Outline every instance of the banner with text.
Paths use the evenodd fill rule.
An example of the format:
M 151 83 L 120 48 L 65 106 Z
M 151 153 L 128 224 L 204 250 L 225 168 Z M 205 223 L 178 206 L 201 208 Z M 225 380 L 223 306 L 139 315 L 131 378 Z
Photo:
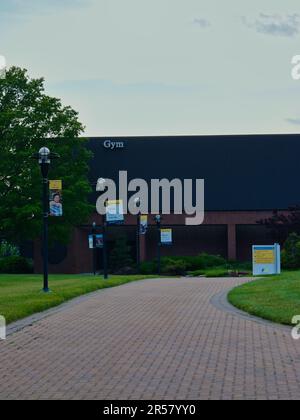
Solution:
M 161 244 L 164 245 L 172 245 L 173 241 L 172 235 L 173 237 L 173 233 L 172 229 L 161 229 Z
M 106 208 L 106 222 L 111 225 L 114 224 L 123 224 L 124 222 L 124 217 L 123 200 L 110 200 L 112 201 L 107 201 Z
M 60 180 L 51 180 L 49 181 L 50 201 L 50 216 L 55 217 L 62 217 L 63 215 L 62 194 L 62 181 Z

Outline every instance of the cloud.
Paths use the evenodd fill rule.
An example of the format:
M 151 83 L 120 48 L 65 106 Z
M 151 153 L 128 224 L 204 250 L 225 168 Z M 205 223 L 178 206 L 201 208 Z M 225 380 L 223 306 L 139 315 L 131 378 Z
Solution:
M 245 16 L 242 17 L 242 21 L 247 27 L 255 30 L 259 33 L 261 33 L 275 36 L 292 37 L 297 36 L 300 32 L 300 18 L 298 14 L 295 14 L 283 16 L 275 14 L 271 15 L 261 13 L 257 19 L 253 21 L 249 21 Z
M 74 8 L 80 6 L 86 5 L 90 0 L 0 0 L 0 12 L 9 15 L 26 15 L 35 13 L 38 14 L 48 12 L 50 9 L 55 10 L 59 7 L 60 8 Z
M 196 18 L 193 20 L 193 24 L 198 26 L 204 29 L 205 28 L 209 27 L 210 26 L 211 26 L 210 22 L 207 20 L 203 18 Z
M 56 83 L 48 84 L 48 88 L 59 90 L 74 92 L 94 92 L 96 91 L 102 94 L 116 95 L 131 94 L 183 94 L 195 92 L 195 87 L 191 85 L 175 85 L 163 83 L 148 82 L 140 83 L 119 83 L 109 80 L 94 79 L 92 80 L 67 80 Z
M 300 125 L 300 118 L 290 118 L 286 119 L 287 122 L 293 125 Z

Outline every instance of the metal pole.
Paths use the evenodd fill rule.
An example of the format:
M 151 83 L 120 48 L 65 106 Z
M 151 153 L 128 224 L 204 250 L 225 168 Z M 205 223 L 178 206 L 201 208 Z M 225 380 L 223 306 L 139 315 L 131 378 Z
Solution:
M 107 248 L 106 227 L 107 227 L 105 219 L 103 219 L 103 260 L 104 274 L 104 278 L 105 280 L 108 279 L 108 269 L 107 252 Z
M 43 178 L 43 260 L 44 282 L 43 292 L 47 293 L 49 292 L 48 277 L 48 228 L 49 206 L 49 183 L 48 178 L 44 177 Z
M 97 224 L 93 223 L 92 231 L 93 241 L 93 267 L 94 277 L 96 274 L 97 269 L 96 266 L 96 251 L 97 253 L 96 244 L 96 225 Z
M 157 253 L 158 263 L 158 274 L 160 277 L 161 273 L 161 222 L 159 221 L 157 221 L 158 235 Z
M 136 249 L 137 257 L 137 272 L 140 273 L 140 237 L 141 231 L 140 233 L 141 223 L 141 217 L 140 212 L 137 217 L 137 230 L 136 239 L 136 243 L 137 251 Z

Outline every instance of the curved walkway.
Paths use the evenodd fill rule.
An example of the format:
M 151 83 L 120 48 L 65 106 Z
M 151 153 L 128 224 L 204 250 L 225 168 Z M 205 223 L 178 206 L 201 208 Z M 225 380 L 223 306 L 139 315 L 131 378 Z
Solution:
M 104 290 L 69 304 L 26 326 L 10 335 L 6 341 L 0 341 L 0 364 L 1 368 L 0 399 L 170 399 L 300 399 L 300 342 L 292 339 L 290 329 L 266 323 L 260 323 L 250 318 L 240 316 L 238 312 L 228 310 L 216 301 L 225 291 L 248 280 L 242 279 L 155 279 L 128 284 L 117 288 Z

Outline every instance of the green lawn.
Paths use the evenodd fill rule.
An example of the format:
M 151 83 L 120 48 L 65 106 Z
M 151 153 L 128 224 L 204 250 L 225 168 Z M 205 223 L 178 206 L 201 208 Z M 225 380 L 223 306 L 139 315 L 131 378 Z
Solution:
M 67 301 L 75 297 L 89 293 L 100 289 L 118 286 L 130 282 L 150 278 L 156 276 L 112 276 L 107 280 L 103 280 L 101 276 L 59 275 L 54 275 L 49 277 L 49 285 L 52 293 L 45 293 L 41 292 L 42 286 L 42 276 L 38 275 L 0 275 L 0 315 L 4 316 L 8 324 L 12 322 L 38 312 L 43 311 Z
M 300 315 L 300 271 L 295 272 L 285 272 L 279 276 L 260 279 L 236 288 L 230 292 L 228 298 L 231 304 L 253 315 L 282 324 L 291 325 L 292 318 L 296 315 Z

